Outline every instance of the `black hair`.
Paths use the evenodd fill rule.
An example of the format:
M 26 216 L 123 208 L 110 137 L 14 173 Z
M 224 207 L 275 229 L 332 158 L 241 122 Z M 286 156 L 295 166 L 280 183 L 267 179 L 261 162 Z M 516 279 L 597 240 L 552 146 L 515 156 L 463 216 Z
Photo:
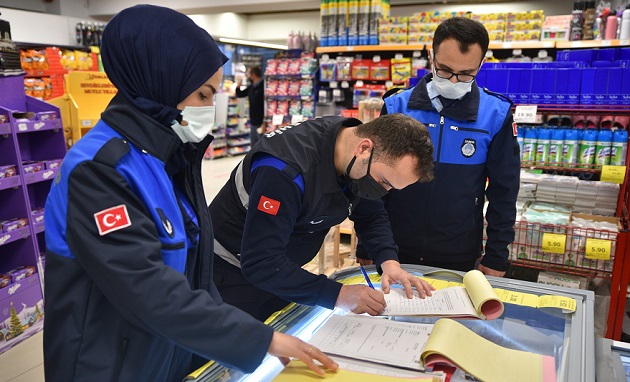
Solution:
M 262 70 L 260 66 L 256 66 L 249 68 L 250 72 L 254 75 L 259 78 L 262 78 Z
M 444 40 L 451 38 L 456 40 L 459 44 L 461 53 L 467 53 L 471 45 L 479 44 L 482 50 L 482 58 L 485 57 L 489 44 L 489 38 L 488 33 L 484 26 L 479 22 L 465 17 L 457 17 L 448 19 L 439 24 L 434 34 L 433 43 L 434 52 L 437 53 L 440 45 Z
M 374 158 L 391 165 L 397 160 L 405 156 L 410 155 L 416 159 L 416 166 L 415 170 L 420 182 L 427 182 L 433 179 L 433 145 L 427 128 L 415 119 L 403 114 L 398 113 L 384 115 L 364 124 L 357 126 L 356 135 L 362 138 L 370 138 L 374 143 Z

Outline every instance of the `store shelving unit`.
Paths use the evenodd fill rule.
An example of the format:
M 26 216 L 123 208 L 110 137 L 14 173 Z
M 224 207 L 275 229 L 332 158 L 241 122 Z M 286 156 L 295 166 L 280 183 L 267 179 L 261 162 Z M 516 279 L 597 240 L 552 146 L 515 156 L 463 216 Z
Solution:
M 611 293 L 611 302 L 608 316 L 607 337 L 618 340 L 621 336 L 621 328 L 625 314 L 626 304 L 626 293 L 630 280 L 630 256 L 626 253 L 630 247 L 629 223 L 630 199 L 630 185 L 628 179 L 630 173 L 627 167 L 625 181 L 622 185 L 617 204 L 617 216 L 620 220 L 621 228 L 615 240 L 616 251 L 614 257 L 609 261 L 594 261 L 582 266 L 575 266 L 545 262 L 527 261 L 518 259 L 511 263 L 524 267 L 542 270 L 550 270 L 568 274 L 604 277 L 610 279 L 613 286 Z M 510 49 L 546 49 L 550 50 L 563 49 L 597 48 L 620 47 L 630 46 L 630 40 L 595 40 L 593 41 L 544 41 L 522 42 L 491 42 L 489 49 L 503 51 L 504 56 Z M 325 54 L 341 56 L 361 52 L 364 58 L 378 54 L 387 57 L 399 52 L 408 57 L 414 51 L 430 48 L 431 44 L 424 46 L 414 46 L 408 45 L 386 46 L 323 47 L 316 50 L 319 55 Z M 610 106 L 548 105 L 540 105 L 537 113 L 548 114 L 577 115 L 575 114 L 618 115 L 630 116 L 630 105 Z M 578 176 L 591 176 L 598 179 L 602 168 L 595 166 L 583 169 L 553 166 L 534 166 L 524 165 L 523 168 L 535 168 L 543 171 Z M 630 155 L 625 163 L 630 163 Z M 556 54 L 550 53 L 551 57 Z
M 224 137 L 222 141 L 225 155 L 238 155 L 247 153 L 250 149 L 250 133 L 246 119 L 241 117 L 241 109 L 240 105 L 244 102 L 247 102 L 246 99 L 240 99 L 234 96 L 230 96 L 228 103 L 228 113 L 226 126 L 223 132 Z
M 3 95 L 0 99 L 0 114 L 4 115 L 8 122 L 0 125 L 0 165 L 12 165 L 16 169 L 13 176 L 0 178 L 0 221 L 18 218 L 27 220 L 29 224 L 8 232 L 0 232 L 0 273 L 4 273 L 21 266 L 35 266 L 38 271 L 33 275 L 25 279 L 17 281 L 0 290 L 0 331 L 6 328 L 11 308 L 15 308 L 24 328 L 24 332 L 18 337 L 7 339 L 5 334 L 0 342 L 0 352 L 25 339 L 31 334 L 41 330 L 41 317 L 43 310 L 43 253 L 45 253 L 44 223 L 41 217 L 36 219 L 32 212 L 44 208 L 48 192 L 60 166 L 59 161 L 65 156 L 66 150 L 64 135 L 59 109 L 42 101 L 24 95 L 23 76 L 0 77 L 0 86 L 3 90 Z M 56 164 L 47 161 L 57 160 Z

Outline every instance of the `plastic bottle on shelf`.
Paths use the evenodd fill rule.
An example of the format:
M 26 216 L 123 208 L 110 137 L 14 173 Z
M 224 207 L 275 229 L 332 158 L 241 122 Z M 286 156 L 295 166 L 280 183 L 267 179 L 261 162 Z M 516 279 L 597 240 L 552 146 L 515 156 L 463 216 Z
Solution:
M 594 27 L 596 16 L 595 1 L 586 1 L 584 10 L 582 38 L 584 40 L 592 40 L 594 37 Z
M 578 159 L 579 167 L 586 168 L 590 168 L 595 161 L 595 154 L 597 142 L 597 138 L 598 132 L 595 130 L 585 130 L 581 139 L 579 148 Z
M 562 162 L 564 165 L 564 167 L 574 167 L 577 163 L 578 154 L 579 148 L 580 131 L 576 129 L 570 129 L 565 132 L 565 136 L 563 145 L 562 156 Z
M 553 166 L 557 166 L 563 163 L 563 149 L 565 133 L 565 129 L 553 129 L 549 146 L 549 164 Z
M 610 158 L 610 164 L 617 166 L 625 166 L 628 147 L 628 130 L 616 130 L 613 134 L 612 144 Z
M 551 135 L 551 130 L 547 128 L 539 128 L 537 141 L 536 145 L 535 164 L 543 166 L 548 165 L 549 159 L 549 150 Z
M 572 17 L 570 24 L 571 27 L 570 32 L 570 41 L 578 41 L 582 39 L 583 28 L 584 22 L 584 11 L 585 5 L 584 1 L 575 1 L 573 6 Z
M 495 63 L 500 62 L 497 58 L 494 57 L 493 52 L 492 50 L 487 50 L 486 54 L 485 55 L 485 62 L 491 63 Z
M 622 17 L 620 34 L 619 38 L 624 40 L 626 39 L 630 39 L 630 3 L 622 13 Z
M 553 62 L 553 58 L 549 56 L 547 51 L 545 50 L 539 50 L 537 56 L 531 60 L 534 62 Z
M 525 136 L 523 141 L 522 156 L 522 162 L 525 164 L 533 164 L 535 159 L 536 148 L 538 135 L 538 131 L 537 128 L 528 128 L 525 132 Z
M 600 165 L 606 165 L 610 164 L 610 159 L 611 149 L 613 134 L 611 130 L 603 129 L 598 132 L 597 138 L 595 158 L 595 164 Z
M 512 52 L 512 56 L 506 59 L 506 62 L 531 62 L 531 58 L 522 54 L 522 50 L 520 49 L 514 49 Z
M 523 147 L 524 141 L 524 137 L 526 130 L 524 127 L 518 126 L 517 129 L 517 142 L 519 145 L 520 152 L 522 158 Z
M 612 40 L 616 38 L 617 31 L 618 25 L 618 19 L 615 10 L 612 10 L 606 20 L 605 35 L 605 39 L 608 40 Z

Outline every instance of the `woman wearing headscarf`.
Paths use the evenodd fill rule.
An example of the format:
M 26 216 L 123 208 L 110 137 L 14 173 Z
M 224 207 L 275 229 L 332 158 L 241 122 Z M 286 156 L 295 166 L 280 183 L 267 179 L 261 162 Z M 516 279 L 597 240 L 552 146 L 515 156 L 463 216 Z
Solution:
M 118 90 L 97 124 L 68 153 L 48 196 L 45 211 L 47 255 L 45 278 L 44 362 L 46 381 L 178 381 L 209 359 L 250 373 L 259 365 L 267 352 L 284 360 L 296 356 L 321 374 L 313 359 L 334 370 L 337 365 L 321 352 L 296 338 L 277 332 L 234 307 L 223 303 L 212 281 L 213 255 L 212 229 L 201 181 L 201 159 L 212 138 L 208 136 L 214 120 L 213 97 L 220 85 L 223 64 L 227 61 L 210 35 L 182 14 L 166 8 L 144 5 L 122 10 L 106 27 L 103 38 L 102 55 L 105 72 Z

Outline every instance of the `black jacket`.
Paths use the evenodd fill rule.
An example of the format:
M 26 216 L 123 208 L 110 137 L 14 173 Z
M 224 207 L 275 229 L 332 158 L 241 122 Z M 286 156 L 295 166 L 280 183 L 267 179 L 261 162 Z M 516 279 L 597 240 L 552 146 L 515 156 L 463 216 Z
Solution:
M 247 96 L 249 100 L 249 105 L 250 123 L 255 126 L 259 126 L 262 125 L 264 118 L 264 94 L 265 96 L 264 87 L 264 81 L 260 80 L 255 84 L 249 86 L 242 90 L 237 87 L 236 92 L 237 97 L 241 98 Z
M 303 122 L 295 126 L 287 126 L 266 134 L 232 173 L 230 179 L 211 203 L 210 209 L 214 224 L 215 252 L 229 262 L 241 267 L 243 274 L 251 284 L 285 299 L 303 304 L 333 308 L 342 285 L 321 275 L 311 274 L 300 267 L 314 258 L 330 228 L 340 223 L 349 216 L 354 221 L 357 235 L 363 239 L 366 247 L 377 264 L 391 259 L 398 260 L 396 247 L 382 202 L 362 199 L 348 193 L 335 168 L 334 157 L 335 144 L 339 130 L 345 126 L 360 125 L 360 120 L 337 117 L 325 117 Z M 282 169 L 263 164 L 252 171 L 252 163 L 258 164 L 261 156 L 281 160 L 286 166 Z M 277 205 L 276 211 L 265 209 Z
M 103 113 L 102 120 L 68 152 L 49 194 L 45 210 L 47 257 L 45 276 L 44 358 L 46 381 L 179 381 L 208 358 L 251 372 L 256 368 L 266 353 L 274 331 L 236 308 L 223 303 L 212 281 L 213 258 L 212 229 L 201 182 L 201 157 L 212 138 L 206 139 L 196 147 L 192 144 L 183 145 L 173 131 L 159 124 L 123 101 L 118 95 Z

